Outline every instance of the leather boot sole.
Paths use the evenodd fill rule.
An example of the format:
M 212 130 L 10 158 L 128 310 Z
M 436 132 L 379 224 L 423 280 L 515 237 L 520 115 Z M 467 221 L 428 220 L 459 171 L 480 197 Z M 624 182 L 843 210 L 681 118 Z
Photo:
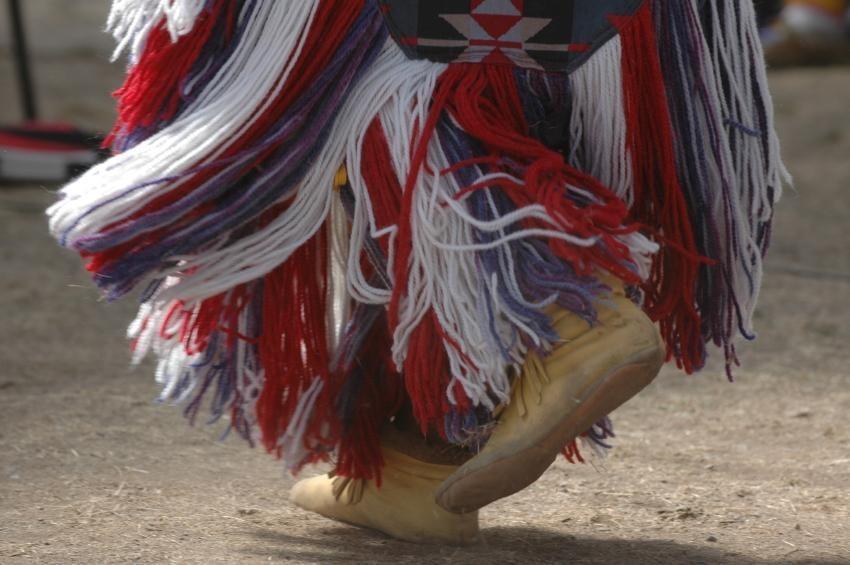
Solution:
M 652 382 L 664 362 L 661 348 L 649 348 L 638 353 L 611 370 L 584 393 L 578 406 L 548 432 L 540 442 L 518 451 L 505 453 L 505 449 L 489 454 L 481 453 L 444 482 L 436 493 L 437 504 L 451 512 L 462 513 L 474 511 L 494 501 L 522 490 L 538 479 L 548 468 L 565 446 L 590 428 L 600 417 L 609 414 Z

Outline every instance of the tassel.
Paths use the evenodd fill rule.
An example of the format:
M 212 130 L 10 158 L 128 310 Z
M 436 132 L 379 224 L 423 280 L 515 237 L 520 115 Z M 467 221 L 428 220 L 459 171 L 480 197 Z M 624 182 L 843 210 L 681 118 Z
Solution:
M 654 252 L 654 246 L 637 233 L 638 225 L 626 223 L 628 212 L 623 202 L 597 181 L 567 164 L 563 156 L 530 136 L 512 69 L 471 65 L 452 65 L 440 75 L 403 171 L 408 171 L 395 242 L 393 293 L 388 306 L 391 327 L 395 328 L 394 359 L 408 374 L 420 361 L 406 361 L 431 349 L 439 335 L 452 378 L 441 387 L 453 406 L 457 382 L 474 406 L 490 408 L 509 399 L 508 366 L 521 361 L 529 342 L 545 350 L 552 333 L 532 315 L 518 314 L 497 299 L 500 282 L 507 283 L 499 272 L 483 280 L 478 266 L 478 254 L 524 239 L 542 238 L 556 259 L 579 275 L 590 275 L 596 268 L 615 272 L 628 281 L 640 281 L 640 256 Z M 491 221 L 481 221 L 469 211 L 477 192 L 505 200 L 506 211 Z M 454 163 L 449 159 L 450 145 L 444 138 L 453 136 L 451 123 L 457 124 L 453 134 L 465 136 L 477 152 L 473 158 Z M 423 427 L 437 419 L 438 404 L 426 398 L 418 409 Z M 452 176 L 467 167 L 480 169 L 473 184 L 461 187 Z M 522 273 L 531 267 L 514 256 L 506 270 Z M 529 301 L 527 295 L 513 301 L 518 306 Z M 512 331 L 519 332 L 506 341 L 501 337 Z M 493 303 L 482 303 L 481 296 L 493 297 Z M 548 303 L 559 297 L 554 288 Z
M 384 464 L 380 439 L 382 429 L 401 408 L 405 398 L 402 377 L 394 370 L 390 352 L 391 347 L 384 308 L 377 306 L 367 306 L 360 309 L 366 313 L 365 317 L 357 314 L 350 321 L 348 335 L 354 338 L 349 347 L 357 352 L 335 370 L 337 380 L 342 383 L 335 404 L 341 424 L 341 434 L 335 462 L 334 474 L 345 477 L 373 480 L 380 486 L 382 469 Z
M 613 22 L 620 34 L 601 45 L 582 44 L 581 64 L 569 74 L 514 67 L 408 59 L 389 33 L 376 1 L 115 0 L 109 26 L 131 58 L 128 80 L 118 93 L 120 114 L 111 143 L 118 155 L 69 184 L 50 211 L 51 230 L 62 244 L 77 250 L 110 299 L 146 284 L 139 314 L 129 331 L 135 362 L 153 352 L 162 401 L 182 403 L 191 422 L 208 403 L 212 422 L 229 413 L 233 430 L 284 459 L 293 472 L 314 461 L 331 461 L 340 477 L 381 481 L 380 432 L 408 395 L 421 432 L 474 448 L 491 433 L 494 408 L 510 399 L 512 377 L 529 355 L 546 355 L 558 338 L 545 312 L 554 303 L 593 324 L 596 302 L 607 290 L 597 277 L 603 270 L 643 289 L 645 309 L 660 325 L 671 355 L 689 373 L 703 366 L 707 340 L 725 348 L 728 364 L 735 364 L 734 333 L 753 338 L 751 323 L 775 203 L 783 176 L 750 2 L 636 2 Z M 613 433 L 605 420 L 579 438 L 586 448 L 605 450 Z M 564 448 L 567 459 L 583 461 L 577 440 Z
M 723 299 L 713 303 L 711 324 L 705 324 L 704 336 L 726 351 L 728 377 L 732 380 L 732 367 L 738 363 L 734 342 L 737 333 L 749 340 L 755 339 L 753 319 L 763 277 L 763 260 L 769 245 L 775 205 L 781 196 L 784 184 L 791 184 L 792 180 L 782 161 L 779 142 L 774 123 L 774 112 L 768 85 L 755 11 L 752 3 L 723 0 L 700 5 L 701 29 L 704 39 L 696 48 L 710 63 L 701 80 L 710 96 L 715 92 L 712 116 L 721 153 L 713 156 L 729 188 L 725 196 L 727 227 L 719 239 L 727 247 L 718 254 L 717 261 L 723 265 Z
M 271 452 L 280 456 L 286 451 L 292 453 L 304 448 L 320 457 L 331 450 L 339 428 L 329 401 L 333 393 L 327 389 L 330 377 L 326 322 L 328 271 L 326 237 L 323 229 L 277 269 L 263 279 L 263 294 L 262 328 L 259 340 L 259 357 L 264 373 L 264 384 L 256 408 L 262 443 Z M 288 464 L 299 469 L 306 461 L 289 459 Z M 302 421 L 305 425 L 295 426 L 297 434 L 292 433 L 292 421 Z
M 675 358 L 679 366 L 690 373 L 704 366 L 705 350 L 701 335 L 701 320 L 695 306 L 695 293 L 699 266 L 703 261 L 696 246 L 685 196 L 677 174 L 673 136 L 650 7 L 647 1 L 632 18 L 611 18 L 620 31 L 625 113 L 628 126 L 628 143 L 634 178 L 632 217 L 644 224 L 653 227 L 657 237 L 663 242 L 660 253 L 656 257 L 649 280 L 642 285 L 645 294 L 644 307 L 652 319 L 658 323 L 668 348 L 668 358 Z
M 111 32 L 117 43 L 113 58 L 118 59 L 124 51 L 130 50 L 130 60 L 134 63 L 139 60 L 150 35 L 158 25 L 168 32 L 171 41 L 176 42 L 181 37 L 191 32 L 197 19 L 208 3 L 207 0 L 113 0 L 107 24 L 107 31 Z
M 112 147 L 115 152 L 123 152 L 173 122 L 176 115 L 192 101 L 210 78 L 209 69 L 221 68 L 219 58 L 226 57 L 234 41 L 238 43 L 238 35 L 244 32 L 244 23 L 237 28 L 238 7 L 236 0 L 217 0 L 197 16 L 195 25 L 176 40 L 166 21 L 162 21 L 152 30 L 139 59 L 131 68 L 123 86 L 113 94 L 118 100 L 118 119 L 109 138 L 104 143 L 104 147 Z
M 568 77 L 570 118 L 567 154 L 569 163 L 580 170 L 585 171 L 611 190 L 630 207 L 634 204 L 633 187 L 634 183 L 631 159 L 627 144 L 628 127 L 624 110 L 623 74 L 619 71 L 622 61 L 622 46 L 619 38 L 614 38 L 601 48 L 578 69 Z
M 420 430 L 424 436 L 435 430 L 445 440 L 445 431 L 442 425 L 444 416 L 448 411 L 446 396 L 449 388 L 450 370 L 444 344 L 437 329 L 439 325 L 432 314 L 420 322 L 412 334 L 403 367 L 403 373 L 407 392 L 412 404 L 414 417 L 420 426 Z
M 588 430 L 577 438 L 568 443 L 562 451 L 562 453 L 567 461 L 573 464 L 585 463 L 586 461 L 580 449 L 580 444 L 584 447 L 591 450 L 591 453 L 599 457 L 606 457 L 609 451 L 613 446 L 608 443 L 608 439 L 616 437 L 613 430 L 613 425 L 609 417 L 605 417 L 596 423 Z
M 379 13 L 360 4 L 327 1 L 314 9 L 306 2 L 304 9 L 261 3 L 252 21 L 266 21 L 267 30 L 247 30 L 243 43 L 261 31 L 260 40 L 274 42 L 274 46 L 237 50 L 225 67 L 228 71 L 244 65 L 239 71 L 262 81 L 248 96 L 235 92 L 246 84 L 218 77 L 226 87 L 205 93 L 196 110 L 144 143 L 116 157 L 110 166 L 91 172 L 63 190 L 67 197 L 51 210 L 54 232 L 91 259 L 90 269 L 98 274 L 97 280 L 119 297 L 144 277 L 170 263 L 168 258 L 203 250 L 194 260 L 199 263 L 204 255 L 216 257 L 215 265 L 224 265 L 215 247 L 235 243 L 225 236 L 255 220 L 257 216 L 294 188 L 306 172 L 303 159 L 315 145 L 323 146 L 328 131 L 324 126 L 332 120 L 347 88 L 385 36 Z M 306 215 L 300 205 L 289 208 L 307 227 L 296 230 L 299 245 L 313 233 L 327 213 L 331 182 L 327 179 L 324 190 L 303 193 L 325 203 Z M 190 159 L 205 158 L 204 164 L 172 160 L 173 153 L 182 151 L 167 140 L 177 133 L 184 143 L 194 143 L 194 150 L 183 153 Z M 85 189 L 89 182 L 133 187 L 113 193 L 96 190 L 100 204 L 86 205 L 94 193 Z M 205 277 L 207 269 L 186 262 L 178 269 L 186 289 L 188 279 Z M 252 276 L 202 293 L 211 295 L 263 274 L 252 272 Z M 193 141 L 193 135 L 216 130 L 199 145 Z M 315 30 L 309 34 L 285 29 L 294 25 Z M 304 128 L 305 116 L 312 114 L 318 121 Z M 123 181 L 106 179 L 120 169 Z M 145 166 L 133 175 L 134 161 Z M 338 77 L 342 83 L 331 86 L 330 78 Z M 276 96 L 284 82 L 288 85 L 281 96 Z M 343 41 L 354 45 L 354 50 L 343 48 Z M 266 57 L 263 53 L 278 53 L 279 57 Z M 285 255 L 266 268 L 270 271 Z M 239 104 L 230 110 L 221 104 Z M 271 60 L 278 68 L 266 69 Z M 196 122 L 200 119 L 207 121 L 201 128 Z M 299 57 L 302 50 L 311 57 Z M 229 124 L 215 124 L 224 118 Z M 256 169 L 262 162 L 267 170 Z M 339 162 L 331 167 L 331 177 Z
M 569 463 L 576 464 L 581 463 L 585 463 L 585 459 L 583 457 L 579 448 L 578 441 L 580 441 L 576 439 L 567 444 L 563 450 L 562 449 L 562 454 Z

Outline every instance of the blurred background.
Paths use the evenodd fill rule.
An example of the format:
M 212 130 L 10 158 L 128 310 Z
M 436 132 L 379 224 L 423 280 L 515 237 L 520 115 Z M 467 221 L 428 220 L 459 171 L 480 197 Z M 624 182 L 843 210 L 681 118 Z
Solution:
M 123 72 L 122 64 L 107 65 L 114 44 L 110 36 L 102 32 L 110 4 L 109 0 L 64 1 L 60 0 L 23 0 L 20 4 L 30 51 L 33 61 L 33 72 L 37 93 L 37 102 L 43 118 L 47 120 L 70 120 L 88 124 L 93 130 L 108 131 L 113 114 L 110 93 L 112 89 L 121 83 Z M 0 124 L 9 125 L 21 120 L 20 84 L 17 78 L 13 55 L 13 37 L 7 0 L 0 1 L 0 48 L 2 55 L 0 59 Z
M 60 183 L 37 178 L 0 181 L 0 563 L 230 563 L 305 562 L 620 563 L 850 563 L 850 370 L 850 44 L 844 0 L 810 0 L 790 2 L 759 1 L 784 154 L 796 182 L 780 205 L 760 311 L 758 342 L 741 345 L 743 365 L 736 384 L 728 384 L 718 363 L 696 377 L 685 377 L 668 368 L 648 391 L 613 415 L 621 433 L 609 460 L 576 467 L 560 461 L 530 490 L 490 507 L 483 514 L 485 544 L 478 549 L 421 548 L 325 521 L 290 507 L 285 496 L 291 482 L 272 459 L 235 441 L 219 441 L 220 429 L 188 428 L 174 408 L 156 405 L 150 366 L 130 372 L 123 334 L 134 304 L 103 304 L 75 256 L 58 248 L 48 235 L 44 213 Z M 25 119 L 7 1 L 0 0 L 0 178 L 3 158 L 25 147 L 34 178 L 49 168 L 36 165 L 46 143 L 70 143 L 67 132 L 76 132 L 77 149 L 92 151 L 92 141 L 109 130 L 114 115 L 110 93 L 122 82 L 123 62 L 110 63 L 112 39 L 102 33 L 109 0 L 20 0 L 28 41 L 38 123 Z

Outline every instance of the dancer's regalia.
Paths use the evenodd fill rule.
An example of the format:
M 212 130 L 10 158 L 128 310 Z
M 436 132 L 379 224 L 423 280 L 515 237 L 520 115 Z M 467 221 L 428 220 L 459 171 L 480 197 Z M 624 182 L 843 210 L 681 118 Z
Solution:
M 754 338 L 752 323 L 773 212 L 784 178 L 751 0 L 643 0 L 115 0 L 109 25 L 131 60 L 126 84 L 118 91 L 119 117 L 110 141 L 115 156 L 68 185 L 49 213 L 54 236 L 83 256 L 98 285 L 113 300 L 141 288 L 142 307 L 130 330 L 135 358 L 156 354 L 163 400 L 183 403 L 191 421 L 208 403 L 214 420 L 226 416 L 235 432 L 282 457 L 292 471 L 316 461 L 331 461 L 340 477 L 380 481 L 383 464 L 381 430 L 403 410 L 409 410 L 423 433 L 474 450 L 482 446 L 518 384 L 560 341 L 552 313 L 567 313 L 591 328 L 620 280 L 661 331 L 668 358 L 690 373 L 703 367 L 710 343 L 722 349 L 730 368 L 736 363 L 735 337 Z M 582 437 L 603 444 L 610 427 L 602 420 Z M 576 454 L 575 438 L 568 437 L 567 453 Z

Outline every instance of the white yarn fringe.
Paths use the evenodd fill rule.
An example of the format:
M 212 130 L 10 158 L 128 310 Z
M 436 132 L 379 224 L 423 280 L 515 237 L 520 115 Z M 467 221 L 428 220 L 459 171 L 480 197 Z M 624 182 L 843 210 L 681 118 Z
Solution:
M 368 126 L 379 115 L 389 147 L 394 170 L 403 187 L 410 171 L 410 154 L 416 135 L 416 123 L 425 123 L 432 95 L 439 77 L 445 69 L 445 65 L 423 61 L 409 61 L 395 43 L 390 40 L 376 63 L 361 83 L 360 91 L 354 94 L 346 107 L 349 112 L 365 112 L 368 116 L 347 149 L 346 156 L 349 169 L 349 180 L 356 202 L 352 219 L 347 274 L 349 292 L 353 299 L 370 304 L 388 304 L 392 293 L 392 279 L 382 286 L 373 286 L 361 269 L 359 261 L 367 238 L 389 238 L 389 258 L 388 272 L 391 279 L 394 268 L 396 225 L 378 226 L 365 181 L 360 170 L 363 143 Z
M 632 164 L 627 145 L 627 121 L 625 116 L 621 67 L 622 45 L 619 37 L 615 37 L 603 46 L 569 77 L 572 112 L 570 123 L 570 139 L 573 144 L 569 157 L 570 164 L 596 178 L 630 206 L 634 203 L 633 178 Z
M 313 236 L 327 218 L 335 195 L 333 189 L 335 175 L 343 163 L 360 163 L 363 139 L 373 119 L 389 100 L 405 97 L 405 84 L 416 82 L 424 72 L 435 81 L 444 67 L 426 62 L 410 62 L 393 42 L 389 41 L 372 67 L 353 90 L 335 122 L 326 143 L 303 179 L 287 210 L 262 229 L 226 247 L 187 257 L 177 270 L 184 274 L 180 285 L 167 291 L 168 298 L 184 298 L 199 299 L 212 296 L 239 284 L 259 278 L 270 272 Z M 371 303 L 387 303 L 390 294 L 383 290 L 377 300 L 355 293 L 355 297 Z M 359 202 L 364 199 L 365 186 L 355 178 L 350 178 Z M 362 225 L 355 220 L 351 235 L 352 244 L 362 240 Z
M 764 125 L 768 130 L 769 146 L 765 149 L 760 136 L 747 135 L 735 129 L 734 125 L 728 126 L 728 136 L 735 136 L 738 150 L 733 153 L 728 151 L 725 158 L 731 166 L 732 193 L 740 202 L 733 208 L 739 216 L 735 222 L 743 228 L 739 232 L 742 241 L 726 244 L 743 246 L 743 259 L 733 277 L 736 295 L 740 301 L 743 330 L 753 335 L 753 319 L 763 275 L 762 252 L 755 239 L 759 227 L 771 218 L 775 205 L 781 196 L 783 185 L 793 182 L 782 161 L 780 144 L 774 125 L 774 110 L 769 90 L 754 5 L 750 1 L 722 0 L 717 2 L 708 2 L 713 28 L 710 32 L 713 42 L 705 47 L 711 55 L 709 63 L 713 64 L 714 77 L 704 76 L 706 87 L 717 94 L 712 97 L 718 101 L 720 115 L 732 123 L 752 127 L 760 122 L 759 113 L 762 109 L 767 113 Z M 759 92 L 763 99 L 763 108 L 753 99 L 753 92 Z M 731 80 L 724 94 L 722 77 L 725 73 Z M 715 211 L 720 214 L 719 203 L 714 201 Z M 698 2 L 693 0 L 696 9 Z
M 345 238 L 348 242 L 345 281 L 350 298 L 364 303 L 388 304 L 392 293 L 392 279 L 377 286 L 362 272 L 360 260 L 366 239 L 389 237 L 390 259 L 395 256 L 396 225 L 379 227 L 360 168 L 364 140 L 370 124 L 379 116 L 389 145 L 393 168 L 403 187 L 411 169 L 411 157 L 418 142 L 416 124 L 425 123 L 439 76 L 447 67 L 440 63 L 409 60 L 391 39 L 373 65 L 355 87 L 341 111 L 326 144 L 298 188 L 288 209 L 263 229 L 228 246 L 185 257 L 171 275 L 176 284 L 164 285 L 155 301 L 161 311 L 175 299 L 192 304 L 270 273 L 308 240 L 325 221 L 337 198 L 333 190 L 335 175 L 344 162 L 355 201 L 349 236 L 335 221 L 333 249 Z M 551 237 L 582 247 L 593 247 L 597 240 L 578 237 L 563 230 L 541 205 L 531 205 L 490 221 L 477 220 L 455 196 L 462 190 L 453 176 L 438 173 L 451 166 L 435 135 L 429 144 L 426 169 L 436 173 L 421 173 L 418 179 L 412 221 L 413 245 L 408 286 L 394 337 L 393 356 L 399 367 L 404 364 L 412 332 L 428 312 L 433 310 L 446 334 L 461 347 L 459 352 L 446 343 L 452 379 L 447 395 L 454 403 L 453 384 L 458 381 L 472 401 L 492 409 L 496 403 L 510 400 L 509 366 L 502 352 L 503 343 L 515 343 L 508 356 L 516 366 L 523 361 L 527 341 L 545 349 L 551 346 L 499 300 L 500 291 L 507 290 L 516 301 L 534 309 L 546 305 L 528 303 L 520 290 L 510 252 L 502 253 L 505 290 L 497 288 L 499 278 L 482 279 L 476 263 L 476 253 L 486 249 L 506 248 L 511 242 L 528 237 Z M 573 121 L 590 131 L 625 119 L 614 111 L 614 101 L 577 111 Z M 621 238 L 634 254 L 637 270 L 645 277 L 657 245 L 637 233 Z M 550 228 L 507 232 L 508 228 L 529 218 L 541 221 Z M 337 330 L 343 316 L 338 311 L 346 302 L 335 296 L 331 328 Z M 603 84 L 602 62 L 595 65 L 584 80 Z M 486 244 L 476 243 L 473 229 L 495 234 L 494 241 Z M 628 163 L 619 153 L 620 163 L 610 167 L 609 178 L 616 178 Z M 169 364 L 160 373 L 177 379 L 181 378 Z M 491 311 L 499 338 L 490 332 Z M 523 333 L 526 340 L 511 339 L 514 330 Z M 174 343 L 157 345 L 167 355 Z M 594 161 L 601 171 L 604 158 Z M 492 304 L 484 304 L 484 296 L 491 296 Z M 618 156 L 618 151 L 608 149 L 609 155 Z M 298 462 L 295 452 L 288 460 Z
M 393 342 L 393 358 L 398 367 L 403 365 L 413 331 L 431 310 L 450 339 L 461 346 L 459 352 L 446 343 L 453 383 L 460 382 L 471 401 L 493 409 L 495 403 L 509 400 L 508 367 L 499 344 L 490 331 L 489 311 L 493 314 L 502 343 L 517 343 L 509 354 L 514 363 L 521 363 L 525 353 L 524 340 L 511 340 L 511 333 L 517 327 L 530 341 L 542 347 L 549 346 L 498 299 L 497 278 L 481 279 L 475 256 L 481 250 L 503 248 L 515 240 L 536 236 L 556 238 L 585 248 L 596 244 L 596 240 L 577 237 L 563 230 L 540 205 L 531 205 L 491 221 L 478 221 L 455 196 L 462 190 L 453 176 L 439 174 L 451 165 L 435 135 L 429 142 L 427 161 L 416 182 L 412 219 L 412 251 L 407 288 Z M 362 271 L 360 262 L 366 238 L 389 238 L 390 258 L 394 257 L 397 226 L 378 226 L 360 168 L 364 134 L 375 116 L 379 116 L 389 146 L 393 167 L 402 187 L 411 169 L 411 157 L 419 141 L 416 124 L 426 123 L 436 83 L 445 66 L 435 63 L 408 60 L 394 43 L 390 42 L 341 112 L 344 122 L 357 121 L 352 127 L 333 132 L 330 143 L 345 143 L 350 185 L 355 197 L 348 257 L 348 289 L 354 300 L 375 304 L 387 304 L 393 290 L 372 285 Z M 658 247 L 639 234 L 622 238 L 636 256 L 645 257 Z M 543 305 L 529 304 L 523 296 L 512 264 L 505 264 L 503 271 L 510 292 L 517 301 L 535 308 Z M 507 229 L 526 219 L 537 219 L 552 227 L 545 229 L 528 229 L 508 234 Z M 495 234 L 495 241 L 485 244 L 476 243 L 473 229 Z M 263 235 L 270 248 L 279 248 L 281 241 L 268 241 L 269 234 Z M 491 305 L 483 303 L 485 295 L 494 297 Z M 455 402 L 452 385 L 447 392 L 451 401 Z M 645 271 L 648 259 L 640 261 L 640 270 Z M 511 252 L 502 254 L 510 263 Z M 274 257 L 272 267 L 281 260 Z
M 97 233 L 108 225 L 134 214 L 154 197 L 179 187 L 194 176 L 193 169 L 214 161 L 260 117 L 284 88 L 302 49 L 320 0 L 289 2 L 266 0 L 255 4 L 246 32 L 230 59 L 180 119 L 140 144 L 92 169 L 62 189 L 62 199 L 48 210 L 51 232 L 61 239 L 69 241 Z M 182 180 L 167 182 L 160 180 L 183 174 Z
M 142 304 L 136 318 L 128 328 L 127 337 L 135 343 L 131 364 L 136 365 L 152 353 L 158 361 L 155 373 L 156 381 L 161 387 L 160 399 L 165 400 L 172 398 L 183 376 L 190 372 L 191 365 L 198 361 L 199 356 L 186 354 L 184 345 L 178 337 L 180 333 L 179 319 L 174 319 L 172 327 L 164 327 L 171 304 L 154 299 Z M 190 386 L 183 390 L 176 402 L 181 402 L 190 396 L 194 387 Z M 167 280 L 163 286 L 176 284 L 176 280 Z M 184 309 L 193 309 L 191 305 L 186 305 Z
M 360 167 L 365 135 L 374 118 L 380 118 L 390 150 L 394 171 L 404 186 L 418 139 L 417 124 L 425 123 L 444 64 L 411 60 L 389 39 L 380 56 L 351 92 L 325 144 L 291 199 L 289 208 L 261 230 L 238 241 L 181 258 L 156 296 L 144 305 L 129 334 L 137 341 L 136 362 L 150 350 L 160 358 L 157 374 L 165 398 L 171 398 L 199 358 L 187 355 L 173 332 L 159 332 L 172 303 L 178 299 L 191 311 L 203 300 L 270 273 L 316 233 L 334 206 L 334 177 L 345 162 L 355 201 L 349 236 L 337 206 L 333 234 L 334 264 L 340 263 L 340 247 L 347 239 L 346 291 L 354 301 L 385 305 L 391 298 L 393 280 L 375 286 L 362 271 L 360 261 L 366 239 L 389 237 L 390 261 L 394 257 L 397 226 L 378 226 Z M 471 400 L 490 409 L 510 399 L 509 363 L 521 364 L 529 341 L 545 349 L 551 345 L 498 299 L 504 289 L 520 303 L 530 306 L 522 294 L 509 251 L 503 253 L 502 278 L 482 278 L 475 255 L 482 250 L 506 249 L 511 242 L 528 237 L 550 237 L 588 248 L 597 242 L 568 233 L 539 205 L 527 206 L 491 221 L 477 220 L 455 196 L 463 189 L 453 176 L 439 173 L 451 165 L 436 135 L 429 142 L 426 165 L 417 180 L 412 217 L 413 243 L 408 283 L 393 344 L 393 359 L 399 367 L 404 363 L 413 330 L 433 310 L 443 330 L 461 351 L 446 343 L 452 381 L 447 393 L 454 403 L 454 383 L 460 383 Z M 233 55 L 180 120 L 137 146 L 95 168 L 63 189 L 63 199 L 49 209 L 52 233 L 72 240 L 99 233 L 102 229 L 141 210 L 151 199 L 188 181 L 197 167 L 215 161 L 281 93 L 300 54 L 320 0 L 283 1 L 259 0 Z M 600 180 L 631 205 L 634 199 L 620 69 L 621 42 L 615 37 L 570 77 L 573 113 L 569 125 L 574 144 L 570 162 Z M 759 138 L 746 138 L 736 155 L 728 148 L 710 174 L 720 180 L 727 170 L 733 172 L 732 187 L 741 195 L 736 210 L 747 257 L 757 265 L 755 279 L 749 282 L 743 267 L 733 276 L 749 328 L 761 277 L 761 255 L 752 233 L 767 217 L 757 211 L 771 210 L 786 172 L 780 161 L 778 140 L 772 135 L 768 154 L 768 175 L 761 174 L 766 158 Z M 741 54 L 744 48 L 760 51 L 757 32 L 749 22 L 751 2 L 736 2 L 742 17 L 727 9 L 722 19 L 711 2 L 715 17 L 705 82 L 718 104 L 717 113 L 741 124 L 758 123 L 752 92 L 757 89 L 768 96 L 763 70 Z M 127 48 L 137 58 L 149 31 L 164 17 L 174 38 L 189 31 L 204 5 L 204 1 L 115 0 L 109 26 L 119 40 L 119 52 Z M 322 382 L 306 391 L 281 445 L 292 463 L 304 459 L 297 446 Z M 254 415 L 253 403 L 264 379 L 260 370 L 249 366 L 247 349 L 240 349 L 238 387 L 247 414 Z M 657 245 L 638 233 L 620 238 L 630 249 L 640 276 L 647 276 Z M 336 341 L 347 301 L 333 290 L 332 343 Z M 549 228 L 506 231 L 526 219 L 535 219 Z M 726 71 L 733 79 L 730 98 L 723 96 L 720 80 Z M 493 234 L 494 240 L 483 245 L 474 236 L 475 230 Z M 238 330 L 249 335 L 247 308 Z M 181 173 L 187 177 L 170 183 L 156 182 Z M 726 214 L 719 199 L 711 204 L 717 214 Z M 503 344 L 514 343 L 505 362 Z M 335 283 L 342 282 L 338 267 L 333 268 Z M 183 399 L 193 392 L 190 385 L 179 394 Z M 510 339 L 517 330 L 527 339 Z M 497 336 L 490 331 L 492 314 Z M 778 188 L 771 199 L 767 187 Z
M 135 343 L 131 364 L 137 365 L 151 353 L 158 361 L 155 371 L 155 378 L 160 387 L 160 400 L 181 405 L 196 392 L 200 375 L 202 354 L 188 355 L 180 338 L 179 318 L 174 320 L 173 327 L 162 327 L 173 303 L 162 300 L 156 295 L 142 305 L 135 319 L 128 328 L 127 337 Z M 237 373 L 235 383 L 240 403 L 239 408 L 255 443 L 260 440 L 256 424 L 256 402 L 263 387 L 264 375 L 262 368 L 258 366 L 256 357 L 249 352 L 252 345 L 241 339 L 235 341 L 236 359 L 231 364 Z M 241 312 L 235 331 L 242 335 L 251 335 L 252 313 L 249 307 Z M 183 310 L 192 312 L 197 316 L 199 303 L 182 305 Z M 163 287 L 174 286 L 178 281 L 172 278 L 165 281 Z M 184 388 L 175 397 L 175 392 L 181 384 Z M 216 358 L 213 363 L 225 361 Z
M 623 77 L 621 71 L 622 43 L 618 35 L 600 48 L 579 68 L 569 76 L 572 111 L 570 122 L 570 138 L 572 145 L 568 158 L 571 165 L 589 174 L 608 188 L 630 207 L 634 204 L 634 180 L 631 155 L 628 146 L 628 127 L 624 107 Z M 631 249 L 636 272 L 643 280 L 649 276 L 652 266 L 652 256 L 659 251 L 659 245 L 638 234 L 630 234 L 619 239 Z
M 282 459 L 288 471 L 295 471 L 301 468 L 304 462 L 311 453 L 308 449 L 304 440 L 308 426 L 310 425 L 317 401 L 324 386 L 324 381 L 316 377 L 308 389 L 300 392 L 299 401 L 295 411 L 284 434 L 278 440 L 278 446 L 283 450 Z
M 112 6 L 107 23 L 107 31 L 113 35 L 117 43 L 112 60 L 117 60 L 124 52 L 129 52 L 130 64 L 136 64 L 140 58 L 150 33 L 163 21 L 173 41 L 177 41 L 182 36 L 191 32 L 198 17 L 209 0 L 113 0 Z
M 769 130 L 769 146 L 765 149 L 760 136 L 746 134 L 733 125 L 721 126 L 720 137 L 715 145 L 721 153 L 714 159 L 704 156 L 709 183 L 718 196 L 707 203 L 712 216 L 737 226 L 737 239 L 719 241 L 724 257 L 737 251 L 742 257 L 729 266 L 734 295 L 739 302 L 742 330 L 753 335 L 753 319 L 763 275 L 762 252 L 756 239 L 761 225 L 769 219 L 786 183 L 790 184 L 791 178 L 781 159 L 780 143 L 774 128 L 774 112 L 767 81 L 753 3 L 748 1 L 726 0 L 705 3 L 698 0 L 690 0 L 694 16 L 692 24 L 699 28 L 702 24 L 699 15 L 700 5 L 707 4 L 710 15 L 712 44 L 703 39 L 704 64 L 700 87 L 707 89 L 709 107 L 697 106 L 698 115 L 692 116 L 692 128 L 705 130 L 708 119 L 720 117 L 745 127 L 760 123 L 760 107 L 752 94 L 759 91 L 767 115 L 763 126 Z M 622 73 L 611 71 L 621 66 L 622 45 L 619 38 L 614 38 L 596 52 L 586 63 L 570 76 L 570 94 L 573 102 L 569 136 L 574 143 L 569 158 L 571 164 L 589 173 L 611 189 L 630 206 L 634 203 L 633 172 L 627 144 L 627 125 L 623 107 Z M 641 265 L 642 277 L 650 265 L 646 262 Z M 724 92 L 724 75 L 729 82 Z M 732 204 L 728 207 L 722 196 Z

